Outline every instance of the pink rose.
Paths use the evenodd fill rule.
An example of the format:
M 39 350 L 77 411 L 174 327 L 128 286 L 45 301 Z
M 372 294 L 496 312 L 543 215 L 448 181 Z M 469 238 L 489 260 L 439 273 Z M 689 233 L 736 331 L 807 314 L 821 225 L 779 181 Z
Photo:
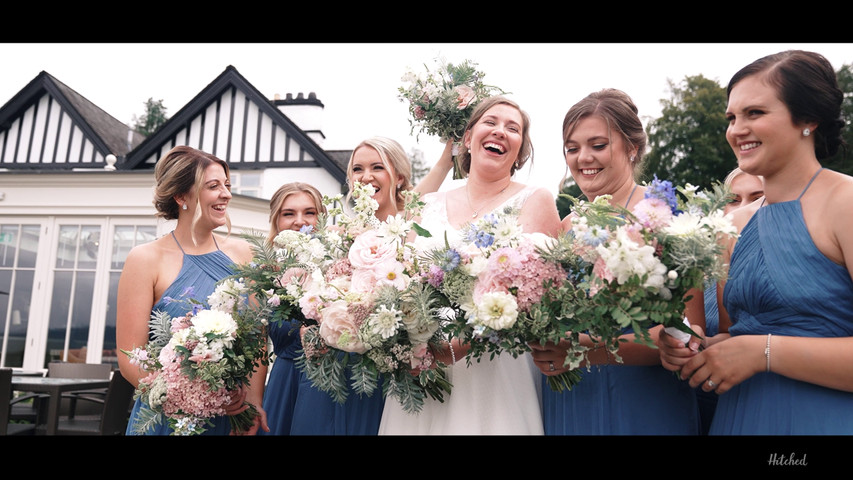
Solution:
M 289 284 L 295 282 L 301 286 L 305 286 L 308 275 L 306 270 L 300 268 L 292 267 L 294 268 L 289 268 L 279 276 L 278 281 L 279 286 L 283 288 Z
M 359 268 L 352 272 L 350 289 L 354 292 L 365 293 L 373 291 L 378 281 L 376 274 L 373 269 L 367 268 Z
M 468 86 L 464 85 L 460 85 L 453 88 L 457 95 L 457 110 L 463 110 L 469 106 L 475 99 L 476 95 L 473 89 Z
M 348 314 L 347 307 L 347 302 L 343 300 L 339 300 L 331 303 L 321 311 L 322 318 L 319 333 L 326 343 L 331 346 L 348 352 L 352 352 L 361 354 L 367 351 L 366 347 L 361 341 L 358 336 L 358 327 L 352 317 Z
M 395 242 L 389 242 L 384 238 L 379 236 L 375 230 L 367 230 L 356 237 L 353 244 L 350 249 L 348 256 L 351 265 L 355 268 L 363 268 L 373 270 L 375 266 L 387 260 L 396 258 L 397 249 Z

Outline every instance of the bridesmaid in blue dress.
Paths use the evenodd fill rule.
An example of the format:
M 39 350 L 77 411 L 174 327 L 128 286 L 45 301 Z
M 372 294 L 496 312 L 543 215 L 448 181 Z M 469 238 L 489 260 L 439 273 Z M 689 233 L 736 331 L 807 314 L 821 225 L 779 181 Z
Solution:
M 226 225 L 231 230 L 226 208 L 231 198 L 229 170 L 227 163 L 210 154 L 185 146 L 178 146 L 166 153 L 157 163 L 155 170 L 155 207 L 159 216 L 167 220 L 178 220 L 172 232 L 152 242 L 134 247 L 128 254 L 118 285 L 117 321 L 117 344 L 120 349 L 129 351 L 148 343 L 150 314 L 161 309 L 173 316 L 183 316 L 188 310 L 187 303 L 170 302 L 170 298 L 184 300 L 189 297 L 204 300 L 213 292 L 217 282 L 233 273 L 230 265 L 251 261 L 252 251 L 247 241 L 230 236 L 217 238 L 213 230 Z M 232 393 L 232 404 L 225 410 L 230 416 L 245 410 L 244 400 L 253 404 L 261 414 L 249 434 L 266 427 L 265 415 L 260 405 L 264 382 L 260 381 Z M 118 360 L 121 374 L 135 386 L 146 373 L 130 363 L 128 357 L 121 354 Z M 231 432 L 227 416 L 214 418 L 214 426 L 204 433 L 210 435 L 224 435 Z M 134 434 L 134 425 L 140 409 L 147 408 L 138 398 L 134 404 L 126 434 Z M 145 432 L 151 435 L 167 435 L 173 432 L 165 423 Z M 264 366 L 254 376 L 265 379 L 266 371 Z
M 743 208 L 732 213 L 742 234 L 730 248 L 730 275 L 724 287 L 719 326 L 731 336 L 691 356 L 668 345 L 660 351 L 664 365 L 689 379 L 689 385 L 720 394 L 710 435 L 853 435 L 853 317 L 853 224 L 848 206 L 853 202 L 853 178 L 821 167 L 820 160 L 833 156 L 842 144 L 840 112 L 844 94 L 838 87 L 835 70 L 823 56 L 812 52 L 787 51 L 761 58 L 735 74 L 728 86 L 728 127 L 726 135 L 743 171 L 764 177 L 765 199 L 754 214 Z
M 300 373 L 294 362 L 301 352 L 302 348 L 300 330 L 301 323 L 296 319 L 288 321 L 270 323 L 268 334 L 273 346 L 274 356 L 264 395 L 263 404 L 270 430 L 258 434 L 283 435 L 290 435 L 300 381 Z M 270 201 L 270 230 L 266 240 L 270 245 L 278 233 L 285 230 L 293 230 L 298 231 L 303 228 L 316 226 L 318 215 L 328 213 L 322 202 L 322 194 L 312 185 L 299 182 L 283 184 L 273 195 Z
M 582 380 L 569 391 L 555 392 L 548 386 L 547 377 L 542 377 L 543 419 L 545 435 L 695 435 L 699 433 L 699 414 L 695 391 L 660 365 L 660 357 L 656 350 L 634 342 L 634 333 L 626 328 L 621 338 L 625 340 L 618 352 L 623 361 L 619 363 L 603 348 L 598 348 L 587 335 L 581 335 L 582 343 L 591 348 L 587 365 L 580 369 Z M 631 210 L 644 196 L 646 187 L 638 185 L 635 180 L 646 146 L 646 136 L 635 105 L 628 95 L 616 89 L 606 89 L 591 94 L 573 106 L 564 118 L 563 133 L 566 162 L 573 178 L 585 196 L 591 200 L 601 195 L 612 194 L 611 203 Z M 544 375 L 556 375 L 566 370 L 562 367 L 568 345 L 565 341 L 558 345 L 531 345 L 535 362 Z M 686 312 L 693 324 L 702 318 L 701 295 L 694 294 Z M 571 219 L 568 215 L 563 221 L 564 230 L 571 229 Z M 656 326 L 651 333 L 653 339 L 662 327 Z
M 351 393 L 344 403 L 338 403 L 329 394 L 314 387 L 301 370 L 300 377 L 290 433 L 294 435 L 377 435 L 385 401 L 380 388 L 370 396 L 361 396 Z M 383 221 L 389 216 L 393 216 L 404 209 L 404 198 L 401 191 L 413 189 L 411 182 L 412 170 L 411 163 L 402 146 L 394 140 L 386 137 L 373 137 L 363 141 L 353 150 L 347 169 L 347 179 L 351 193 L 354 181 L 372 185 L 375 191 L 374 198 L 379 205 L 374 216 Z M 437 190 L 452 167 L 450 151 L 451 142 L 448 142 L 441 158 L 414 190 L 422 194 Z

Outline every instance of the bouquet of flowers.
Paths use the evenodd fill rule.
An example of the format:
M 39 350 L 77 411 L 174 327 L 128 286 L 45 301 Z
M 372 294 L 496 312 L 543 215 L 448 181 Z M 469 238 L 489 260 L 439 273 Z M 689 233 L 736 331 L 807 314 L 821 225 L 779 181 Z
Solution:
M 191 297 L 192 290 L 184 292 L 185 300 L 192 307 L 185 316 L 173 318 L 163 311 L 154 312 L 149 323 L 151 339 L 145 347 L 122 352 L 129 356 L 131 364 L 141 366 L 149 375 L 141 379 L 134 396 L 141 397 L 150 408 L 141 410 L 135 429 L 139 434 L 164 421 L 174 430 L 174 435 L 194 435 L 202 433 L 212 424 L 211 417 L 224 414 L 230 399 L 229 391 L 248 385 L 251 375 L 259 364 L 266 364 L 266 308 L 254 306 L 248 302 L 248 291 L 240 280 L 229 278 L 220 282 L 207 300 L 209 307 Z M 249 408 L 238 415 L 228 416 L 233 431 L 244 431 L 251 427 L 258 412 L 250 403 Z
M 429 345 L 440 340 L 440 311 L 448 303 L 437 290 L 421 279 L 421 272 L 411 244 L 406 241 L 410 231 L 417 228 L 407 215 L 417 215 L 423 204 L 415 192 L 407 192 L 406 212 L 379 222 L 374 214 L 379 204 L 372 198 L 373 186 L 355 183 L 353 191 L 355 217 L 341 216 L 338 226 L 322 226 L 312 233 L 282 232 L 275 240 L 276 245 L 305 256 L 307 267 L 303 276 L 287 285 L 287 295 L 298 300 L 298 305 L 305 318 L 317 323 L 307 328 L 303 336 L 303 353 L 296 361 L 315 387 L 327 392 L 338 402 L 345 402 L 350 390 L 358 394 L 372 395 L 382 380 L 382 394 L 395 396 L 407 412 L 419 412 L 427 395 L 440 401 L 451 387 L 446 378 L 444 367 L 435 360 Z M 331 208 L 328 215 L 340 215 L 339 209 Z M 328 206 L 337 199 L 325 197 Z M 347 381 L 347 366 L 351 372 Z
M 642 200 L 632 210 L 610 205 L 608 196 L 600 196 L 590 203 L 570 198 L 574 203 L 569 253 L 580 260 L 572 277 L 576 290 L 585 293 L 568 297 L 564 300 L 572 305 L 562 313 L 575 325 L 581 325 L 591 336 L 600 340 L 618 360 L 619 337 L 624 328 L 632 327 L 638 343 L 653 346 L 648 330 L 657 323 L 672 331 L 693 334 L 684 320 L 686 297 L 691 289 L 702 288 L 704 279 L 724 279 L 727 271 L 721 259 L 722 247 L 718 241 L 721 236 L 737 234 L 729 218 L 722 213 L 729 193 L 718 184 L 711 192 L 699 192 L 696 186 L 688 185 L 674 189 L 670 181 L 660 181 L 655 177 Z M 577 356 L 568 355 L 567 363 L 579 361 Z M 577 344 L 574 354 L 583 353 L 585 349 Z
M 558 342 L 566 337 L 566 324 L 558 321 L 563 304 L 559 295 L 567 282 L 569 255 L 563 260 L 552 251 L 554 239 L 542 233 L 524 233 L 517 219 L 518 210 L 509 206 L 501 212 L 489 214 L 462 228 L 462 245 L 440 247 L 429 250 L 425 256 L 431 266 L 429 281 L 445 294 L 454 305 L 458 305 L 459 315 L 445 327 L 450 335 L 460 338 L 471 346 L 466 358 L 469 363 L 488 355 L 490 360 L 505 351 L 516 357 L 530 350 L 528 342 Z M 553 389 L 571 388 L 581 378 L 576 370 L 571 370 L 549 378 Z
M 400 101 L 407 101 L 411 117 L 409 121 L 412 131 L 419 127 L 419 133 L 424 132 L 430 135 L 438 135 L 443 142 L 453 141 L 454 179 L 465 178 L 457 160 L 459 143 L 464 133 L 464 128 L 476 104 L 483 99 L 492 95 L 505 92 L 499 88 L 482 83 L 484 73 L 477 70 L 477 63 L 465 59 L 461 64 L 455 65 L 440 59 L 436 71 L 430 71 L 428 67 L 425 75 L 417 75 L 409 69 L 402 78 L 405 86 L 398 87 Z

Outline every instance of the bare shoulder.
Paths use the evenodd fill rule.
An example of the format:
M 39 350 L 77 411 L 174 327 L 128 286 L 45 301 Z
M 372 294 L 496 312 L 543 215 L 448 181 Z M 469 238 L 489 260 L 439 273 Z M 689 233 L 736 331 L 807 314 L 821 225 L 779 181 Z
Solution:
M 251 261 L 254 255 L 254 252 L 250 243 L 237 234 L 233 233 L 227 236 L 221 236 L 217 235 L 218 242 L 221 250 L 225 252 L 235 263 L 247 263 Z
M 839 209 L 849 212 L 849 207 L 853 198 L 853 177 L 834 171 L 828 171 L 828 177 L 822 189 L 825 193 L 825 198 L 828 206 L 832 205 Z

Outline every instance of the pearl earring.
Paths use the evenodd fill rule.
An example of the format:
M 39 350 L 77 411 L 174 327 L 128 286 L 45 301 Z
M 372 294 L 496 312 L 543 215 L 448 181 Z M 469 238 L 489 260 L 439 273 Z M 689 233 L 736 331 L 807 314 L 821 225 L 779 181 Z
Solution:
M 810 134 L 811 133 L 809 128 L 805 128 L 802 133 L 804 137 L 808 137 Z
M 182 208 L 183 210 L 187 210 L 187 204 L 183 204 Z

